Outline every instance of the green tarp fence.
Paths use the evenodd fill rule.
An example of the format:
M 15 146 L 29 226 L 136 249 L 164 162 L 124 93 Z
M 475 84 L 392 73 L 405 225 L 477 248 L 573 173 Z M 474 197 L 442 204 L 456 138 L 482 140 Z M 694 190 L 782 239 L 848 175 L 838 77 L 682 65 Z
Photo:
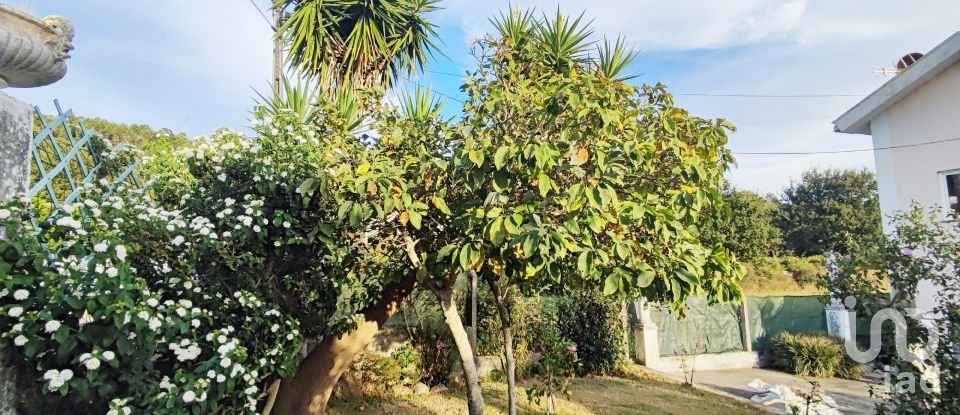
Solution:
M 694 298 L 688 301 L 685 318 L 681 320 L 666 307 L 654 306 L 651 311 L 651 317 L 659 328 L 660 356 L 673 356 L 708 353 L 718 353 L 745 350 L 742 343 L 740 306 L 735 304 L 709 305 L 704 298 Z M 818 296 L 784 297 L 747 297 L 750 333 L 753 350 L 761 351 L 765 349 L 773 335 L 782 331 L 801 333 L 826 332 L 827 329 L 823 304 Z

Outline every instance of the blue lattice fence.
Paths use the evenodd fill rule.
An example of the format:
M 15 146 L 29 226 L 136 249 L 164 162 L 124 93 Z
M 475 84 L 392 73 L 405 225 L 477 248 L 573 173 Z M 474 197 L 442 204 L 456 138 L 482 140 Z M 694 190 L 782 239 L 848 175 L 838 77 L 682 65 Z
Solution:
M 85 127 L 82 121 L 75 117 L 72 110 L 63 111 L 58 100 L 54 100 L 58 116 L 48 117 L 36 106 L 39 131 L 33 139 L 31 145 L 32 164 L 31 169 L 31 183 L 27 194 L 38 213 L 33 219 L 35 225 L 54 215 L 65 205 L 76 201 L 84 185 L 99 180 L 107 180 L 108 185 L 107 195 L 120 184 L 128 181 L 133 185 L 139 188 L 143 186 L 137 174 L 138 162 L 136 158 L 118 173 L 104 171 L 101 155 L 106 149 L 106 142 L 100 139 L 95 131 Z M 130 147 L 120 144 L 110 151 L 114 154 Z

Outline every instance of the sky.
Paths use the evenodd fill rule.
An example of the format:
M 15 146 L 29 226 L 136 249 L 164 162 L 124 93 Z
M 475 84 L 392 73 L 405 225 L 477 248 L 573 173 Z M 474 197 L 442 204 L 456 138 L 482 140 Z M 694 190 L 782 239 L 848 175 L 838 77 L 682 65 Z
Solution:
M 630 69 L 639 76 L 634 83 L 664 83 L 676 95 L 676 103 L 700 117 L 725 117 L 738 126 L 729 143 L 734 152 L 806 152 L 871 148 L 869 136 L 833 133 L 832 121 L 889 79 L 874 73 L 879 67 L 891 67 L 907 52 L 927 52 L 960 28 L 960 3 L 955 0 L 721 0 L 590 0 L 513 0 L 513 5 L 549 14 L 558 10 L 592 19 L 596 39 L 622 37 L 640 53 Z M 52 112 L 54 98 L 78 114 L 202 135 L 221 127 L 245 129 L 258 91 L 267 91 L 271 67 L 271 28 L 257 9 L 267 9 L 268 0 L 84 0 L 12 1 L 5 1 L 41 16 L 56 14 L 69 18 L 77 28 L 67 76 L 54 85 L 32 89 L 6 89 L 6 93 Z M 469 53 L 470 43 L 490 30 L 489 18 L 510 6 L 508 0 L 440 0 L 441 10 L 428 15 L 439 31 L 439 49 L 426 72 L 400 83 L 406 87 L 422 84 L 446 96 L 445 111 L 454 116 L 458 111 L 460 76 L 476 64 Z M 738 165 L 728 175 L 737 188 L 777 194 L 809 168 L 874 168 L 872 151 L 827 155 L 737 155 Z M 780 97 L 744 97 L 714 96 L 731 95 L 774 95 Z

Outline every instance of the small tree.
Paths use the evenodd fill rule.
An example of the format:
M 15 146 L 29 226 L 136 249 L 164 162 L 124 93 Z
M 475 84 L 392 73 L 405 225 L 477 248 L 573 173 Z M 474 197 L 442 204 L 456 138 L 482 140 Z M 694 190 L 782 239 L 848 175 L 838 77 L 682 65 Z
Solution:
M 803 256 L 833 251 L 846 254 L 850 249 L 849 240 L 878 240 L 881 234 L 881 220 L 876 180 L 873 174 L 866 170 L 814 170 L 804 172 L 800 181 L 792 184 L 784 190 L 780 211 L 779 223 L 786 247 L 797 255 Z
M 681 308 L 687 296 L 705 294 L 719 302 L 741 297 L 735 282 L 741 272 L 723 248 L 703 248 L 697 240 L 695 226 L 703 208 L 719 201 L 719 184 L 732 157 L 725 147 L 729 123 L 698 118 L 673 105 L 673 100 L 662 85 L 637 88 L 627 84 L 624 70 L 631 55 L 619 42 L 600 47 L 597 60 L 588 59 L 590 29 L 582 21 L 559 14 L 537 20 L 531 13 L 513 12 L 494 21 L 499 35 L 478 42 L 475 48 L 479 69 L 467 78 L 463 87 L 469 98 L 464 105 L 464 117 L 458 127 L 452 167 L 458 188 L 466 192 L 453 209 L 459 240 L 440 251 L 461 270 L 477 273 L 489 284 L 502 319 L 511 413 L 516 412 L 516 404 L 510 311 L 504 301 L 502 284 L 530 293 L 551 286 L 600 291 L 612 296 L 642 296 Z

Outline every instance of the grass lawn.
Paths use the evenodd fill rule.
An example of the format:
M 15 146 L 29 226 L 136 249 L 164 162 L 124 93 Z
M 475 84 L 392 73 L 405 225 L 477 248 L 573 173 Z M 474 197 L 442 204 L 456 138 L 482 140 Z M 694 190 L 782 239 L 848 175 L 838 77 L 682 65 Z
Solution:
M 735 400 L 671 382 L 652 379 L 640 379 L 632 380 L 608 377 L 576 379 L 571 383 L 572 400 L 558 399 L 557 404 L 558 414 L 661 414 L 758 415 L 767 413 Z M 432 415 L 467 414 L 462 390 L 451 390 L 443 393 L 379 397 L 359 397 L 346 400 L 332 399 L 328 413 L 337 415 L 374 414 L 380 415 L 399 414 Z M 506 405 L 506 387 L 504 383 L 484 382 L 485 414 L 504 414 Z M 525 393 L 522 387 L 519 391 L 519 414 L 546 413 L 544 404 L 537 406 L 527 401 Z

